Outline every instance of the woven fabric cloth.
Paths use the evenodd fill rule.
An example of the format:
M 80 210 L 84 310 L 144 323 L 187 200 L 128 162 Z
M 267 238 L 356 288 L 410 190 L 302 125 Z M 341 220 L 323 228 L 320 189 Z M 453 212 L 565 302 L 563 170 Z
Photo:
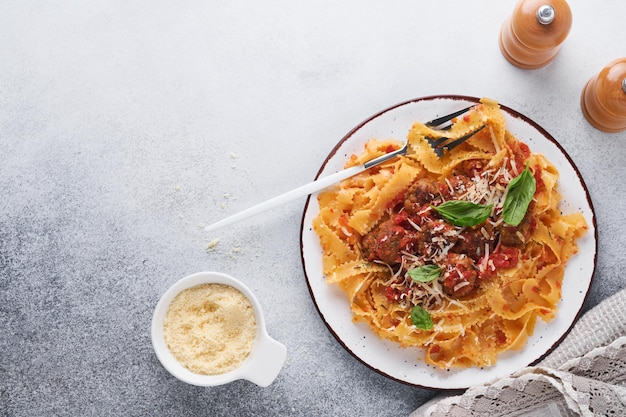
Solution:
M 623 289 L 584 314 L 561 344 L 536 366 L 527 368 L 489 384 L 471 387 L 462 394 L 436 397 L 413 412 L 410 417 L 503 416 L 539 416 L 543 417 L 580 416 L 626 416 L 626 289 Z

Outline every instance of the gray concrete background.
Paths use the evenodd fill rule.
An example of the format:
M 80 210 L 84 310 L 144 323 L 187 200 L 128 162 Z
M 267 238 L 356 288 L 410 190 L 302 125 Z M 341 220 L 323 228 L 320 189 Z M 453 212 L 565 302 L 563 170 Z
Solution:
M 517 69 L 503 59 L 497 41 L 500 25 L 513 9 L 514 1 L 385 2 L 361 1 L 180 2 L 38 1 L 0 1 L 0 416 L 148 415 L 152 416 L 283 415 L 405 416 L 438 392 L 408 386 L 385 378 L 357 361 L 336 342 L 321 320 L 309 296 L 300 259 L 299 231 L 304 199 L 216 233 L 205 233 L 202 226 L 311 180 L 335 143 L 357 124 L 382 109 L 412 98 L 443 93 L 491 97 L 533 119 L 559 140 L 583 174 L 595 206 L 599 237 L 598 265 L 585 310 L 623 287 L 626 198 L 626 134 L 604 134 L 591 127 L 580 113 L 579 96 L 585 82 L 609 62 L 623 55 L 626 33 L 620 20 L 626 13 L 626 2 L 606 0 L 601 10 L 588 1 L 570 1 L 575 23 L 555 62 L 534 72 Z M 152 311 L 162 293 L 181 277 L 202 270 L 225 272 L 247 283 L 263 304 L 269 333 L 288 347 L 288 359 L 278 379 L 267 389 L 242 381 L 215 388 L 201 388 L 183 384 L 169 375 L 154 356 L 149 333 Z M 221 240 L 213 252 L 205 249 L 214 237 Z

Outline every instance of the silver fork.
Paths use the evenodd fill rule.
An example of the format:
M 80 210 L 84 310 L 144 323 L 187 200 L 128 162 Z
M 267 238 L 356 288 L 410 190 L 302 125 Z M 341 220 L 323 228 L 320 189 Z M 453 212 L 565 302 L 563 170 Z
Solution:
M 204 231 L 211 231 L 234 223 L 279 206 L 300 197 L 312 194 L 338 182 L 362 172 L 374 166 L 378 165 L 399 155 L 406 154 L 408 150 L 408 143 L 405 143 L 403 147 L 366 162 L 318 179 L 310 183 L 280 195 L 221 220 L 206 227 Z M 449 138 L 432 139 L 428 138 L 427 139 L 439 157 L 445 152 L 450 150 L 464 142 L 485 126 L 479 129 L 453 141 L 448 143 Z M 469 107 L 441 117 L 432 120 L 424 124 L 431 127 L 437 127 L 442 130 L 448 130 L 452 125 L 443 125 L 474 107 Z
M 452 140 L 447 137 L 443 137 L 435 139 L 426 136 L 426 139 L 438 157 L 442 157 L 445 152 L 448 152 L 466 141 L 485 127 L 484 125 L 474 131 L 469 133 L 462 137 Z M 445 124 L 455 118 L 469 111 L 473 106 L 468 107 L 446 115 L 437 118 L 424 123 L 424 125 L 441 130 L 447 130 L 451 128 L 453 124 Z M 378 165 L 399 155 L 405 155 L 408 151 L 408 143 L 405 143 L 401 148 L 366 162 L 363 164 L 366 169 Z

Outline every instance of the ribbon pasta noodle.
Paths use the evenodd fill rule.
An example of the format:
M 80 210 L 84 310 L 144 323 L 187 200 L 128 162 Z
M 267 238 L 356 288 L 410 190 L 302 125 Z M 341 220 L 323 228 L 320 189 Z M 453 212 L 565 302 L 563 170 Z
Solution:
M 394 341 L 404 347 L 422 347 L 426 363 L 442 368 L 495 365 L 499 353 L 522 348 L 533 331 L 537 318 L 547 322 L 554 318 L 561 295 L 565 264 L 579 250 L 575 241 L 587 231 L 587 225 L 581 213 L 562 214 L 558 207 L 561 198 L 557 189 L 559 172 L 542 154 L 536 154 L 506 130 L 504 117 L 496 101 L 484 99 L 444 133 L 448 137 L 459 137 L 486 126 L 464 144 L 438 158 L 425 139 L 440 137 L 442 133 L 417 122 L 408 133 L 409 153 L 341 182 L 337 187 L 318 194 L 320 212 L 312 222 L 323 249 L 323 271 L 328 285 L 338 285 L 346 294 L 355 321 L 364 321 L 378 337 Z M 533 187 L 530 201 L 518 224 L 509 224 L 505 219 L 507 193 L 524 177 Z M 446 203 L 471 202 L 472 206 L 487 210 L 487 219 L 477 224 L 456 224 L 439 211 Z M 392 140 L 370 139 L 361 155 L 353 155 L 345 167 L 359 164 L 398 148 L 401 144 Z

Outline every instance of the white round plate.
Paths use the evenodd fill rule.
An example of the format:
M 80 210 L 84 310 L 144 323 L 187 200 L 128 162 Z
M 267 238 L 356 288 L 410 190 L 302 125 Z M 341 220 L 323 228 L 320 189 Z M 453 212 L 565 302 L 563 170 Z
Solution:
M 597 238 L 595 217 L 591 200 L 582 177 L 571 159 L 555 139 L 541 127 L 516 111 L 501 105 L 509 131 L 528 145 L 533 153 L 543 153 L 560 171 L 559 190 L 563 197 L 561 207 L 564 213 L 581 211 L 588 222 L 589 230 L 578 242 L 579 251 L 567 264 L 559 309 L 555 318 L 548 324 L 538 319 L 534 333 L 523 349 L 499 355 L 496 365 L 491 367 L 442 370 L 426 364 L 423 360 L 423 350 L 419 348 L 403 348 L 395 343 L 379 339 L 365 323 L 354 323 L 347 298 L 337 286 L 326 284 L 322 270 L 322 252 L 319 240 L 311 225 L 319 210 L 317 195 L 310 196 L 305 205 L 301 230 L 301 252 L 304 269 L 311 296 L 324 322 L 340 344 L 355 357 L 372 369 L 392 379 L 415 386 L 442 389 L 461 389 L 501 378 L 538 361 L 557 346 L 574 324 L 589 291 L 596 264 Z M 478 102 L 478 98 L 462 96 L 434 96 L 412 100 L 387 109 L 366 120 L 344 137 L 331 152 L 318 173 L 318 178 L 340 171 L 351 154 L 362 154 L 364 144 L 371 138 L 404 140 L 413 122 L 430 120 Z

